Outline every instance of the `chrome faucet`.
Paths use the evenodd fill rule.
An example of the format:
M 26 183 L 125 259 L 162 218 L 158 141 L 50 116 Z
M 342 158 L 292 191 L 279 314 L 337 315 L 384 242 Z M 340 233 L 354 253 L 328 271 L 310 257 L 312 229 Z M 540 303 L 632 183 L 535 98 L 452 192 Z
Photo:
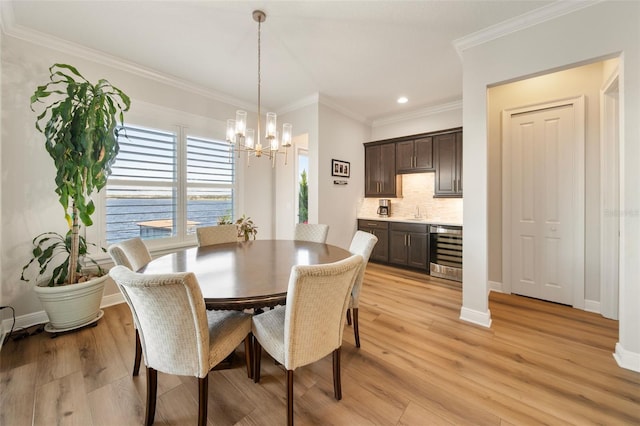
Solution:
M 419 205 L 416 205 L 415 213 L 414 214 L 414 218 L 418 219 L 421 218 L 420 209 L 419 210 Z

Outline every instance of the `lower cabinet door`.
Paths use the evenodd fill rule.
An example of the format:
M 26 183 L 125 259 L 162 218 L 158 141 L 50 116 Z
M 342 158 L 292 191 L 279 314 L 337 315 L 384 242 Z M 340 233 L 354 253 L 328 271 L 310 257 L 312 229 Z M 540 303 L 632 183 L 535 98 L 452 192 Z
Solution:
M 407 265 L 407 251 L 408 253 L 407 238 L 408 236 L 406 232 L 402 231 L 389 231 L 389 262 L 395 264 L 403 265 Z
M 370 231 L 379 239 L 375 246 L 371 254 L 370 258 L 377 261 L 387 263 L 389 260 L 389 254 L 388 233 L 387 229 L 377 229 Z
M 408 242 L 407 265 L 412 267 L 426 270 L 428 266 L 428 260 L 429 256 L 428 251 L 428 234 L 424 233 L 408 233 Z

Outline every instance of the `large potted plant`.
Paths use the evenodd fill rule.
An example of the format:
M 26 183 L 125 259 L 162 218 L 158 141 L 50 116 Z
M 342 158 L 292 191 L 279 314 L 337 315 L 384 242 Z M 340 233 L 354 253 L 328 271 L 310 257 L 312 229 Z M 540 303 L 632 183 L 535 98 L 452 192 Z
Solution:
M 35 123 L 36 129 L 44 134 L 46 148 L 53 160 L 57 171 L 55 181 L 56 189 L 69 229 L 65 236 L 50 232 L 39 235 L 34 240 L 33 258 L 23 269 L 22 279 L 28 281 L 29 272 L 37 265 L 36 291 L 50 320 L 49 331 L 74 329 L 95 321 L 102 315 L 99 307 L 106 277 L 95 261 L 90 269 L 87 260 L 87 243 L 80 234 L 81 223 L 88 227 L 93 223 L 91 217 L 96 208 L 90 196 L 105 186 L 113 164 L 119 151 L 118 134 L 122 129 L 123 113 L 130 108 L 130 98 L 103 78 L 94 85 L 83 77 L 76 68 L 65 64 L 54 64 L 49 70 L 50 74 L 48 83 L 37 88 L 31 99 L 31 108 L 35 111 L 34 105 L 44 104 L 44 108 L 38 115 Z M 88 297 L 91 301 L 75 299 L 74 293 Z

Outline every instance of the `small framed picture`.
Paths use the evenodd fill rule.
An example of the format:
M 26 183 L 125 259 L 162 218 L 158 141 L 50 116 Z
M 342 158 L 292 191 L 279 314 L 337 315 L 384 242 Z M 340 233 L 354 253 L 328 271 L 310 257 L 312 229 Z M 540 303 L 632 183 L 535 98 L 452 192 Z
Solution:
M 333 159 L 332 158 L 331 168 L 332 176 L 346 177 L 350 177 L 350 164 L 349 162 Z

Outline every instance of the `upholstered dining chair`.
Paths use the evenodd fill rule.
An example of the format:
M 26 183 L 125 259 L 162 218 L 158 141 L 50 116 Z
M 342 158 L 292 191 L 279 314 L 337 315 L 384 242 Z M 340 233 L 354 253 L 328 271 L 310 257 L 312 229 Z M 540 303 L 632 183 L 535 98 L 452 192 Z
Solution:
M 126 267 L 133 271 L 138 271 L 149 263 L 152 259 L 151 255 L 142 239 L 138 237 L 112 244 L 108 248 L 108 252 L 116 265 L 121 265 Z M 135 351 L 133 372 L 132 376 L 138 376 L 142 355 L 142 351 L 135 312 L 132 311 L 135 333 Z
M 346 259 L 334 263 L 317 265 L 299 265 L 292 268 L 289 280 L 286 305 L 252 317 L 252 330 L 254 338 L 254 380 L 257 384 L 260 379 L 260 360 L 263 348 L 279 363 L 286 369 L 287 385 L 287 424 L 293 425 L 293 391 L 294 369 L 315 362 L 329 354 L 333 354 L 334 397 L 338 400 L 342 398 L 340 374 L 340 355 L 346 311 L 348 307 L 350 294 L 356 277 L 362 264 L 362 256 L 354 255 Z
M 295 227 L 294 236 L 294 240 L 301 241 L 308 241 L 312 242 L 325 243 L 328 235 L 329 226 L 325 224 L 308 224 L 298 223 Z
M 351 325 L 351 313 L 353 313 L 353 323 L 354 335 L 356 347 L 360 348 L 359 327 L 358 320 L 359 298 L 363 283 L 366 267 L 372 251 L 378 240 L 376 236 L 370 233 L 362 231 L 357 231 L 352 239 L 349 250 L 353 254 L 357 254 L 363 257 L 363 261 L 362 266 L 356 278 L 351 294 L 349 308 L 347 311 L 347 322 Z
M 199 246 L 203 246 L 226 243 L 235 242 L 238 240 L 238 230 L 236 225 L 232 224 L 225 224 L 227 225 L 205 226 L 196 228 L 196 233 Z
M 115 264 L 125 266 L 133 271 L 138 271 L 149 263 L 152 259 L 151 255 L 142 239 L 138 237 L 109 245 L 108 251 Z
M 251 315 L 238 311 L 207 311 L 197 278 L 191 272 L 161 275 L 136 273 L 123 266 L 116 266 L 110 270 L 110 275 L 120 288 L 131 308 L 137 315 L 141 340 L 147 372 L 147 394 L 145 424 L 150 426 L 154 421 L 157 391 L 157 371 L 178 375 L 198 377 L 199 387 L 199 402 L 198 425 L 207 425 L 208 374 L 215 366 L 232 352 L 240 343 L 245 342 L 246 368 L 251 378 Z

